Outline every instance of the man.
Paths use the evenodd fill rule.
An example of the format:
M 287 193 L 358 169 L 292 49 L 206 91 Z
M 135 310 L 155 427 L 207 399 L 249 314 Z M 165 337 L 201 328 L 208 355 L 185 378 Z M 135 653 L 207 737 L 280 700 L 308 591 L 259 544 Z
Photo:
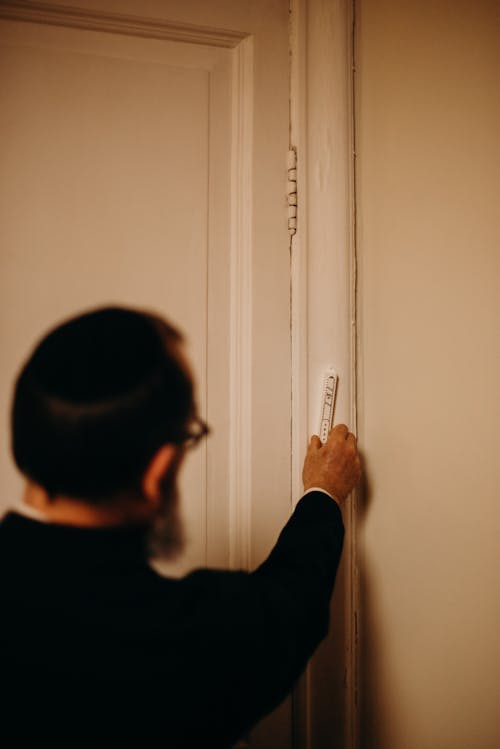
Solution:
M 179 580 L 161 578 L 147 565 L 151 539 L 177 552 L 183 544 L 178 515 L 177 479 L 186 450 L 209 431 L 195 411 L 192 376 L 182 353 L 180 334 L 154 314 L 123 308 L 101 308 L 73 318 L 46 335 L 25 363 L 16 382 L 12 414 L 12 445 L 15 462 L 27 479 L 24 513 L 10 512 L 0 525 L 0 586 L 1 608 L 0 677 L 2 684 L 0 743 L 6 746 L 103 746 L 228 747 L 283 699 L 327 630 L 329 602 L 343 542 L 343 527 L 339 506 L 360 479 L 360 463 L 354 438 L 342 424 L 332 431 L 324 447 L 315 435 L 309 445 L 303 469 L 304 495 L 267 560 L 253 573 L 198 570 Z

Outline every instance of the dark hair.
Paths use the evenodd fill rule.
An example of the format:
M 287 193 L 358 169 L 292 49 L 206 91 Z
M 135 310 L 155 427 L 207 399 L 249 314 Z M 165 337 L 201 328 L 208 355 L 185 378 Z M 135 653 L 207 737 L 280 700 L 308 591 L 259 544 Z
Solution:
M 179 333 L 164 320 L 152 313 L 120 307 L 105 307 L 81 314 L 56 327 L 40 341 L 22 368 L 16 381 L 12 411 L 12 448 L 15 461 L 22 473 L 41 486 L 51 495 L 61 494 L 100 502 L 122 491 L 137 488 L 150 459 L 162 444 L 180 441 L 193 410 L 193 386 L 189 375 L 179 358 L 178 346 L 182 339 Z

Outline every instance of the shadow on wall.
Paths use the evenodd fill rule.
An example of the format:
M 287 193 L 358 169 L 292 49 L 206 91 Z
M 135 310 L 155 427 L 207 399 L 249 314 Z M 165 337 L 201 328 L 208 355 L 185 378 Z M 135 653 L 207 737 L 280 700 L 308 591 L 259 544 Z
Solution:
M 369 513 L 373 499 L 369 466 L 365 456 L 361 453 L 364 468 L 362 483 L 358 496 L 357 532 L 361 542 L 358 546 L 359 601 L 361 622 L 360 626 L 358 695 L 359 703 L 359 743 L 360 749 L 389 749 L 383 725 L 388 713 L 387 706 L 382 705 L 383 691 L 377 681 L 384 670 L 383 655 L 380 645 L 382 641 L 380 615 L 374 602 L 380 601 L 374 588 L 374 579 L 370 569 L 369 557 L 366 553 L 363 541 L 364 526 Z M 391 712 L 397 707 L 393 706 Z

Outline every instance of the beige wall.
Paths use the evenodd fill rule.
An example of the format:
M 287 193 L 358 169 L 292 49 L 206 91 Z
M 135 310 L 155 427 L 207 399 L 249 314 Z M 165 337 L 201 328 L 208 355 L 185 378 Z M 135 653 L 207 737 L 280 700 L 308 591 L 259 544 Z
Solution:
M 360 530 L 362 553 L 361 572 L 364 633 L 361 663 L 362 749 L 496 749 L 500 744 L 500 445 L 500 217 L 499 207 L 500 65 L 499 2 L 483 0 L 359 0 L 357 4 L 357 64 L 358 214 L 360 358 L 360 439 L 366 458 L 368 484 Z

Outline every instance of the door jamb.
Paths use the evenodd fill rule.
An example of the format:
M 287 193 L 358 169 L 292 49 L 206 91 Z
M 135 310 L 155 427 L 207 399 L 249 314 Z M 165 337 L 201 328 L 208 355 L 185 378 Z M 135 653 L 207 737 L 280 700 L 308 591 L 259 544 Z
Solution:
M 292 503 L 296 503 L 301 495 L 301 468 L 308 437 L 319 430 L 320 387 L 324 368 L 333 363 L 339 375 L 335 422 L 346 422 L 356 434 L 356 347 L 356 273 L 355 135 L 354 120 L 354 0 L 290 0 L 290 148 L 297 149 L 297 232 L 291 238 L 292 442 Z M 356 557 L 356 512 L 357 496 L 353 496 L 343 511 L 345 530 L 343 561 L 338 573 L 332 613 L 332 626 L 343 635 L 344 642 L 331 666 L 339 677 L 328 694 L 328 703 L 340 705 L 343 740 L 338 745 L 346 749 L 358 747 L 358 587 Z M 318 692 L 313 683 L 313 670 L 309 666 L 293 695 L 294 746 L 304 749 L 315 746 L 315 717 L 311 697 L 313 689 L 317 700 Z M 325 710 L 326 703 L 315 707 Z

